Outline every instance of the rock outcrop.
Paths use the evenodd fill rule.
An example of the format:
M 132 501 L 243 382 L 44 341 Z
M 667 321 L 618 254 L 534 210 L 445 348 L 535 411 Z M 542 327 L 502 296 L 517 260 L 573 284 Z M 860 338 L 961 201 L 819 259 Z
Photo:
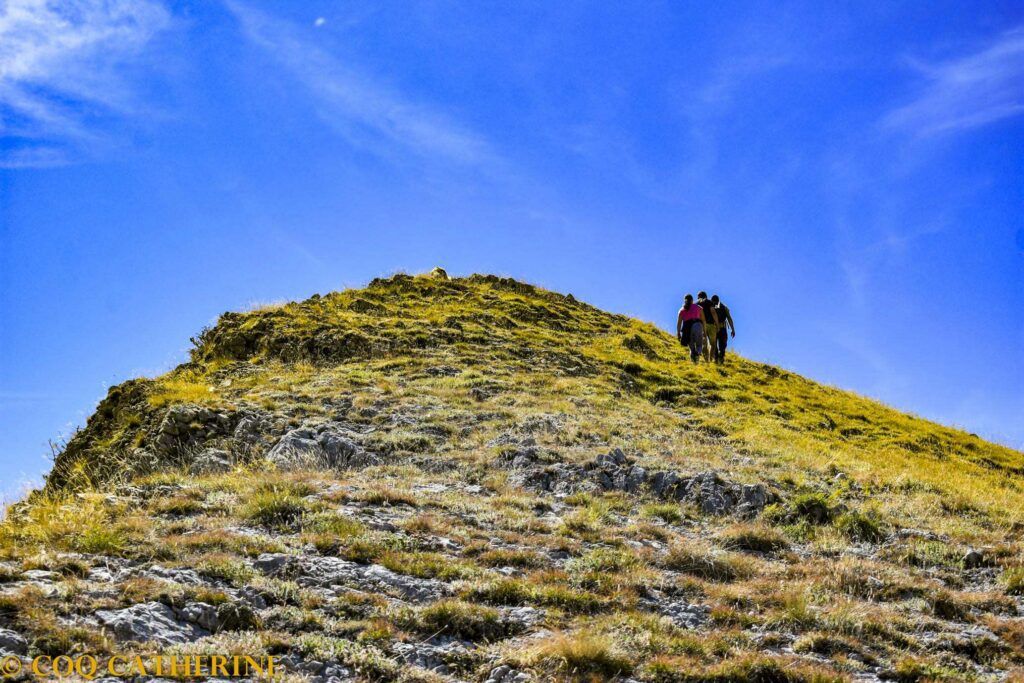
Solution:
M 322 425 L 316 428 L 302 428 L 289 431 L 268 452 L 267 459 L 281 469 L 337 469 L 360 468 L 382 462 L 379 457 L 362 449 L 352 438 L 351 432 L 342 431 L 327 425 Z
M 188 620 L 183 613 L 181 619 L 170 606 L 158 602 L 140 603 L 121 610 L 103 610 L 96 612 L 96 619 L 119 640 L 137 642 L 152 642 L 162 646 L 191 642 L 209 634 L 208 630 Z M 189 612 L 193 617 L 198 615 L 194 612 Z
M 665 499 L 696 504 L 705 514 L 718 515 L 733 514 L 742 517 L 754 517 L 769 504 L 778 501 L 778 496 L 762 484 L 740 484 L 726 480 L 715 471 L 706 471 L 687 477 L 676 472 L 646 469 L 619 449 L 598 456 L 594 461 L 581 465 L 562 463 L 547 464 L 539 450 L 528 439 L 525 446 L 507 451 L 498 458 L 496 465 L 513 471 L 512 481 L 528 489 L 549 493 L 566 494 L 584 490 L 619 491 L 635 494 L 647 493 Z

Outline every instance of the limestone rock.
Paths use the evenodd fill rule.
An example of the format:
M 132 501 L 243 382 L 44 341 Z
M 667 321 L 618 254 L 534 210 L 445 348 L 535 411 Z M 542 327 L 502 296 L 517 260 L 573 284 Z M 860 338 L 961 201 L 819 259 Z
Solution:
M 270 575 L 280 575 L 285 572 L 296 577 L 296 582 L 301 586 L 333 587 L 350 587 L 368 591 L 389 593 L 411 601 L 418 602 L 436 599 L 448 592 L 444 583 L 433 579 L 424 579 L 398 574 L 380 565 L 363 565 L 340 558 L 315 556 L 299 557 L 277 554 L 263 554 L 253 563 L 256 568 Z
M 180 610 L 179 617 L 183 620 L 190 623 L 195 624 L 208 631 L 213 632 L 217 630 L 218 623 L 217 616 L 218 609 L 211 605 L 200 602 L 190 603 Z
M 229 430 L 231 420 L 228 415 L 214 411 L 206 407 L 188 404 L 173 406 L 168 410 L 160 424 L 156 438 L 157 449 L 164 455 L 177 455 L 187 447 L 220 434 L 226 434 Z
M 658 611 L 670 619 L 673 623 L 682 628 L 691 629 L 697 628 L 708 621 L 711 609 L 703 605 L 690 604 L 685 602 L 668 602 L 670 603 L 658 605 Z
M 23 655 L 27 653 L 28 649 L 28 643 L 26 639 L 16 632 L 6 629 L 0 629 L 0 654 L 6 654 Z
M 531 680 L 531 676 L 525 672 L 521 672 L 507 665 L 500 665 L 492 670 L 488 676 L 485 683 L 525 683 Z
M 227 472 L 232 468 L 232 460 L 230 454 L 226 451 L 212 448 L 208 448 L 201 452 L 195 459 L 191 465 L 191 471 L 195 474 L 207 474 Z
M 268 429 L 269 418 L 267 415 L 258 413 L 245 413 L 239 419 L 233 431 L 232 435 L 234 440 L 238 445 L 250 447 L 260 442 Z
M 153 565 L 148 568 L 138 570 L 136 573 L 139 577 L 171 582 L 191 586 L 200 586 L 206 583 L 195 570 L 183 568 L 166 568 L 160 565 Z
M 209 631 L 194 624 L 179 620 L 171 607 L 159 602 L 140 603 L 122 610 L 103 610 L 96 612 L 96 618 L 121 641 L 152 642 L 163 646 L 191 642 L 209 634 Z
M 270 576 L 277 577 L 287 572 L 287 570 L 297 565 L 299 557 L 278 553 L 264 553 L 257 557 L 252 566 L 257 570 Z
M 772 499 L 764 485 L 741 485 L 726 481 L 713 471 L 706 471 L 695 476 L 685 485 L 683 499 L 697 503 L 706 514 L 719 515 L 733 513 L 756 514 Z
M 414 601 L 423 601 L 435 599 L 443 593 L 441 582 L 430 579 L 421 579 L 396 573 L 380 565 L 372 565 L 365 570 L 363 575 L 364 579 L 379 586 L 389 587 L 401 594 L 404 598 Z
M 344 469 L 365 467 L 379 462 L 379 458 L 375 455 L 363 450 L 350 438 L 339 431 L 326 430 L 319 433 L 311 428 L 297 428 L 285 434 L 269 452 L 266 458 L 283 470 L 302 469 Z
M 550 456 L 543 456 L 534 445 L 514 447 L 498 456 L 494 464 L 512 472 L 510 483 L 539 492 L 562 494 L 594 490 L 619 491 L 638 494 L 648 490 L 665 499 L 691 502 L 699 506 L 705 514 L 716 515 L 734 514 L 743 517 L 753 517 L 775 500 L 775 495 L 762 484 L 744 485 L 723 479 L 716 471 L 704 471 L 692 477 L 684 477 L 675 472 L 651 471 L 637 464 L 618 448 L 597 456 L 594 461 L 583 466 L 568 463 L 545 464 L 551 462 Z
M 397 658 L 406 665 L 414 666 L 425 669 L 441 676 L 447 675 L 450 670 L 444 659 L 445 652 L 440 648 L 424 642 L 414 642 L 410 643 L 397 643 L 392 647 Z
M 962 566 L 966 569 L 972 569 L 980 567 L 984 565 L 985 561 L 984 555 L 980 551 L 972 549 L 965 554 L 962 559 Z
M 513 627 L 510 631 L 526 630 L 535 626 L 542 622 L 546 614 L 544 610 L 528 606 L 509 608 L 503 615 L 503 620 Z

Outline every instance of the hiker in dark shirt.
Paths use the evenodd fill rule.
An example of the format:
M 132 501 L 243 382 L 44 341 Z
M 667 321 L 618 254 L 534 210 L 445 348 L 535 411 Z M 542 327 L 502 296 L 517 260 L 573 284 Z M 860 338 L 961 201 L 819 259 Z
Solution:
M 706 362 L 710 362 L 715 348 L 720 322 L 717 316 L 714 303 L 707 298 L 706 292 L 700 291 L 697 296 L 697 302 L 702 308 L 704 315 L 704 332 L 706 336 L 706 340 L 703 350 L 703 355 Z
M 735 337 L 735 326 L 729 308 L 722 302 L 717 294 L 711 297 L 711 303 L 713 304 L 718 324 L 718 328 L 714 341 L 714 358 L 715 362 L 720 364 L 724 362 L 729 336 Z

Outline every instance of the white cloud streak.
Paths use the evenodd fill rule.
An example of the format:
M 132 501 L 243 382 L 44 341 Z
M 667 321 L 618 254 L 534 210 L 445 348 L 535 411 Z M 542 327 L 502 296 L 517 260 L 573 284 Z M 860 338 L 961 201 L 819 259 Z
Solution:
M 1024 113 L 1024 26 L 1002 34 L 984 49 L 958 59 L 938 64 L 914 64 L 928 82 L 916 99 L 889 112 L 881 121 L 883 128 L 907 131 L 919 136 L 927 136 L 962 131 L 982 126 Z
M 491 146 L 482 136 L 465 128 L 431 107 L 414 101 L 345 64 L 309 40 L 301 39 L 296 28 L 286 22 L 237 2 L 226 3 L 238 20 L 245 36 L 275 59 L 312 93 L 322 119 L 352 144 L 380 155 L 392 155 L 398 150 L 410 151 L 423 158 L 440 159 L 468 166 L 494 165 L 500 161 Z
M 72 161 L 105 140 L 96 123 L 103 118 L 130 116 L 136 108 L 130 87 L 121 73 L 125 64 L 138 55 L 157 34 L 170 26 L 170 13 L 161 5 L 149 0 L 0 0 L 0 139 L 3 143 L 0 161 L 2 167 L 35 167 L 60 165 Z

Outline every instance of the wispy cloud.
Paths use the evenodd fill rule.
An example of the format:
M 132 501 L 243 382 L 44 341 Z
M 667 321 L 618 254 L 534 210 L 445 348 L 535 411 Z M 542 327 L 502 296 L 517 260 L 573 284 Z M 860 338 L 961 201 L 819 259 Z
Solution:
M 156 34 L 170 26 L 170 13 L 160 4 L 147 0 L 7 0 L 0 4 L 0 167 L 32 167 L 61 165 L 101 143 L 105 137 L 95 124 L 104 118 L 130 115 L 135 107 L 132 91 L 121 72 L 127 61 L 139 54 Z
M 913 63 L 927 83 L 915 99 L 889 112 L 881 121 L 883 128 L 904 130 L 920 136 L 927 136 L 971 129 L 1024 113 L 1024 27 L 1020 27 L 999 36 L 983 49 L 958 59 L 936 64 Z
M 708 108 L 712 108 L 712 113 L 719 113 L 721 109 L 732 105 L 737 91 L 744 85 L 763 76 L 772 74 L 780 69 L 793 65 L 796 60 L 793 50 L 775 49 L 761 53 L 748 52 L 743 54 L 731 55 L 721 61 L 714 70 L 710 79 L 702 86 L 696 90 L 694 101 L 700 107 L 693 107 L 690 113 L 706 115 Z
M 414 101 L 372 77 L 342 62 L 309 39 L 304 39 L 297 27 L 239 2 L 228 2 L 228 6 L 238 20 L 246 37 L 278 61 L 314 95 L 320 117 L 352 144 L 382 155 L 392 155 L 398 150 L 410 151 L 424 158 L 441 159 L 469 166 L 480 166 L 498 163 L 498 156 L 485 138 L 461 125 L 431 106 Z

